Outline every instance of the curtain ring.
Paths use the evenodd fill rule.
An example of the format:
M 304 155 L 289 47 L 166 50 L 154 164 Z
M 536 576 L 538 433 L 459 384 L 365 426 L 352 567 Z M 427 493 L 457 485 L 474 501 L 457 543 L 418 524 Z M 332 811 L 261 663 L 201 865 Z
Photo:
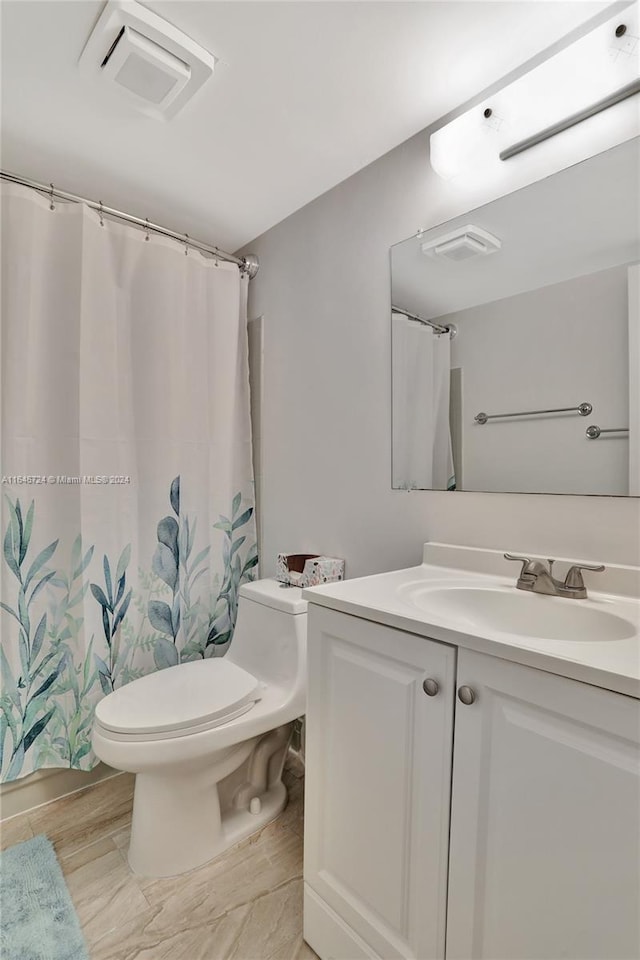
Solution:
M 54 187 L 53 183 L 50 183 L 50 202 L 49 209 L 52 211 L 56 210 L 55 209 L 54 196 Z
M 187 256 L 189 251 L 189 245 L 188 247 L 189 241 L 189 237 L 188 233 L 185 233 L 185 239 L 184 243 L 185 245 L 184 252 L 185 256 Z
M 148 218 L 146 219 L 145 220 L 145 241 L 149 241 L 150 239 L 149 226 L 149 222 Z
M 99 218 L 100 226 L 104 228 L 103 211 L 103 202 L 99 201 Z
M 217 267 L 219 266 L 218 253 L 218 247 L 214 248 L 214 266 Z

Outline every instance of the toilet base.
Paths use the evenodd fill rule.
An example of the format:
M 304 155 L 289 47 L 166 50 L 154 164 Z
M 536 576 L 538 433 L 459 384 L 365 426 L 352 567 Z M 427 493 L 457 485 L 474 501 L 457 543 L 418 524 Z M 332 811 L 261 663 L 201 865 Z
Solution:
M 220 835 L 213 843 L 203 844 L 201 833 L 197 837 L 197 854 L 187 857 L 188 849 L 175 851 L 172 858 L 163 853 L 159 859 L 159 849 L 145 850 L 139 843 L 130 845 L 128 857 L 129 865 L 134 873 L 145 876 L 164 877 L 178 875 L 201 866 L 262 829 L 267 824 L 276 818 L 285 809 L 287 802 L 287 788 L 281 781 L 270 788 L 261 798 L 261 809 L 258 815 L 247 811 L 232 811 L 223 823 Z
M 228 814 L 223 820 L 223 832 L 225 840 L 224 851 L 256 833 L 273 820 L 283 811 L 287 804 L 288 795 L 286 787 L 283 782 L 279 781 L 268 789 L 260 798 L 260 810 L 254 813 L 249 810 L 236 810 Z
M 169 771 L 139 772 L 136 777 L 128 863 L 135 874 L 152 877 L 175 876 L 197 868 L 258 831 L 277 816 L 287 804 L 287 790 L 280 777 L 293 724 L 289 724 L 263 737 L 244 742 L 220 752 L 213 763 L 180 766 Z

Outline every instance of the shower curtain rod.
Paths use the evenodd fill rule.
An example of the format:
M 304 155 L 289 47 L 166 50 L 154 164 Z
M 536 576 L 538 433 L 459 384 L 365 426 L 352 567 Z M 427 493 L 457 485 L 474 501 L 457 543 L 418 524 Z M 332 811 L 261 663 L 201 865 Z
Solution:
M 457 335 L 457 329 L 454 324 L 449 324 L 444 326 L 416 315 L 402 308 L 392 305 L 392 311 L 401 314 L 409 319 L 431 327 L 439 334 L 445 333 L 449 333 L 452 339 Z
M 237 264 L 242 272 L 252 279 L 256 276 L 259 269 L 259 262 L 256 256 L 249 254 L 245 257 L 239 258 L 212 245 L 193 239 L 187 234 L 180 234 L 168 228 L 156 224 L 149 221 L 104 205 L 101 201 L 96 201 L 60 190 L 52 184 L 47 185 L 1 170 L 0 175 L 1 179 L 22 185 L 43 193 L 50 197 L 70 202 L 83 204 L 100 213 L 141 227 L 149 231 L 174 239 L 183 243 L 188 247 L 210 254 L 220 260 Z

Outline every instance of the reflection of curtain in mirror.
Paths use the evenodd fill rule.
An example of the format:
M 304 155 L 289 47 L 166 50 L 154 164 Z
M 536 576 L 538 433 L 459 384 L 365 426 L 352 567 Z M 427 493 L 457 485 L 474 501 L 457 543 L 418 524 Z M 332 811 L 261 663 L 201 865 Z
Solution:
M 404 489 L 449 489 L 455 486 L 449 420 L 450 366 L 450 339 L 448 335 L 437 335 L 431 327 L 413 321 L 398 313 L 392 314 L 393 438 L 393 487 Z

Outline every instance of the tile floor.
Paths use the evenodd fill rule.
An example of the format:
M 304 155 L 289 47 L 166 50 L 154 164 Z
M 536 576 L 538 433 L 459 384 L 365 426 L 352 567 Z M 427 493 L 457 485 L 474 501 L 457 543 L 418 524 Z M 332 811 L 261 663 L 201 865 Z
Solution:
M 275 822 L 266 826 L 261 832 L 205 866 L 178 877 L 162 879 L 142 878 L 131 873 L 126 858 L 133 793 L 133 776 L 125 774 L 100 783 L 85 790 L 13 818 L 0 825 L 2 848 L 44 832 L 53 842 L 89 947 L 91 960 L 315 960 L 316 955 L 302 940 L 303 771 L 292 757 L 283 775 L 289 791 L 289 805 Z

